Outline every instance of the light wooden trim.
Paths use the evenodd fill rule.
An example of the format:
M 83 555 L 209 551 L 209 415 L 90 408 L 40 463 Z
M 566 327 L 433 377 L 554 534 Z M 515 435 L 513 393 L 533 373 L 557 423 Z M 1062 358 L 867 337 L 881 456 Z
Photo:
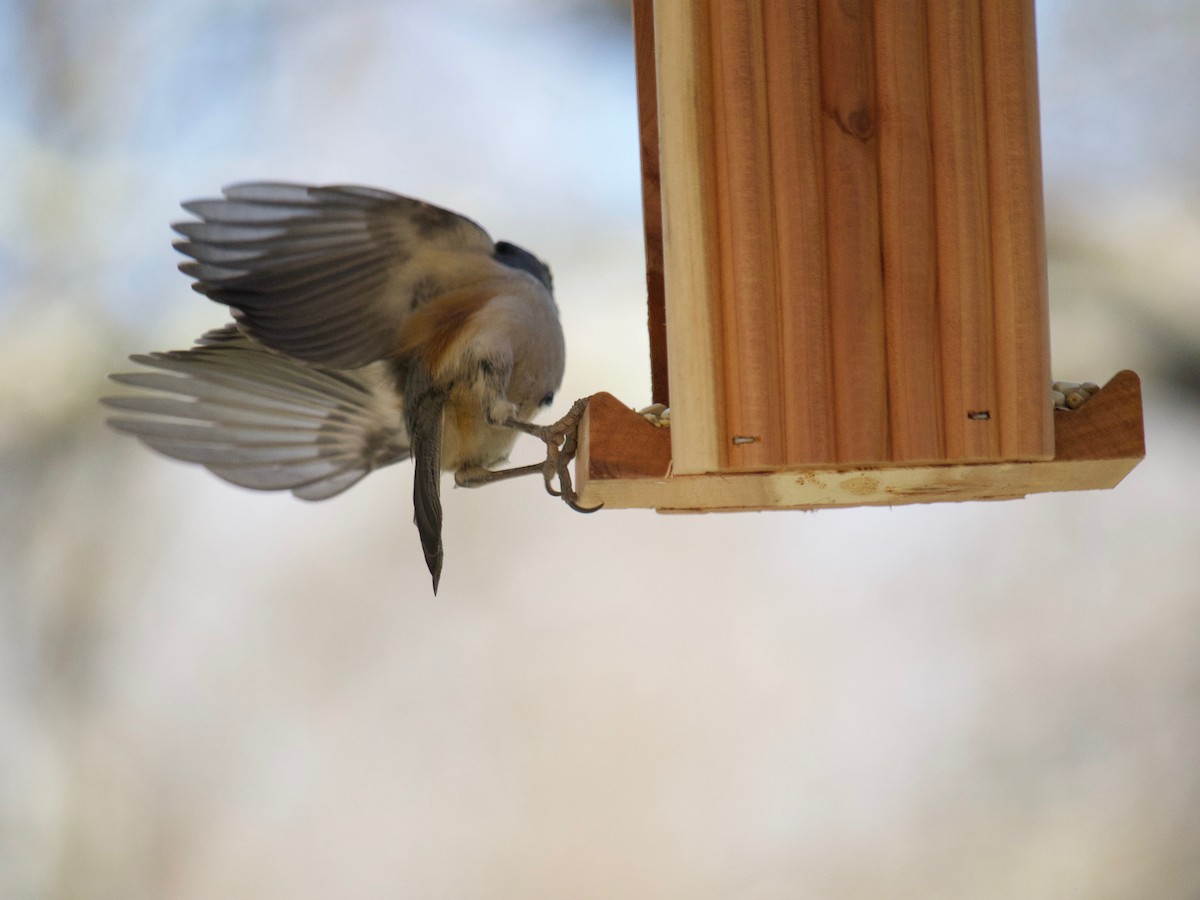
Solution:
M 714 471 L 728 461 L 720 436 L 723 429 L 722 386 L 724 382 L 716 301 L 719 285 L 717 223 L 712 188 L 708 178 L 713 170 L 713 108 L 710 35 L 706 4 L 679 0 L 654 0 L 654 17 L 659 127 L 668 365 L 672 406 L 676 418 L 672 436 L 674 467 L 680 473 Z

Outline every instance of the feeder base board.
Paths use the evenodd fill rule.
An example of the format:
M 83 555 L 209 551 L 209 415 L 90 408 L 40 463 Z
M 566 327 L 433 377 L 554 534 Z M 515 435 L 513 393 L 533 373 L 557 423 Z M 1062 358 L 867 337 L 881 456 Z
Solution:
M 1080 410 L 1055 412 L 1056 453 L 1052 460 L 853 468 L 794 468 L 765 471 L 671 475 L 671 429 L 656 427 L 607 392 L 593 396 L 580 427 L 580 443 L 576 463 L 576 485 L 582 506 L 602 504 L 607 508 L 653 508 L 663 512 L 690 512 L 817 508 L 1020 498 L 1033 493 L 1114 488 L 1145 456 L 1140 379 L 1128 369 L 1118 373 Z

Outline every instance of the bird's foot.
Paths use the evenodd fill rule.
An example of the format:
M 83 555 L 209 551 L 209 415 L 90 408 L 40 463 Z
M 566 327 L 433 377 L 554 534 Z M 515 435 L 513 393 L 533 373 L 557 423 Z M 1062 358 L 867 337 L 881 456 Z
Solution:
M 547 457 L 541 468 L 546 489 L 552 496 L 560 496 L 571 509 L 584 513 L 594 512 L 602 507 L 585 508 L 579 505 L 578 496 L 574 490 L 569 465 L 574 458 L 578 448 L 578 432 L 581 421 L 588 404 L 588 397 L 576 401 L 566 415 L 552 425 L 537 425 L 510 418 L 505 424 L 538 438 L 547 445 Z M 553 485 L 557 477 L 558 489 Z

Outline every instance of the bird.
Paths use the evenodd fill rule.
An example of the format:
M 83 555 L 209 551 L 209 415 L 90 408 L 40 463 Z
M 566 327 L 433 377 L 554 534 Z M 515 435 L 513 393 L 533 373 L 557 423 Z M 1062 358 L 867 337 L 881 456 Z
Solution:
M 554 401 L 565 371 L 565 344 L 548 265 L 517 244 L 493 240 L 481 226 L 465 216 L 417 199 L 370 187 L 257 181 L 225 186 L 220 197 L 182 203 L 190 219 L 172 225 L 194 290 L 231 310 L 233 322 L 208 331 L 190 349 L 132 355 L 139 371 L 112 374 L 111 380 L 141 392 L 101 399 L 122 413 L 107 422 L 169 457 L 200 464 L 230 483 L 259 490 L 289 490 L 301 500 L 323 500 L 341 493 L 376 469 L 412 458 L 414 519 L 436 596 L 444 560 L 440 473 L 451 470 L 459 486 L 474 487 L 521 475 L 541 473 L 546 489 L 582 513 L 568 472 L 587 398 L 580 399 L 553 425 L 535 425 L 530 419 Z M 545 462 L 500 469 L 521 432 L 546 443 Z

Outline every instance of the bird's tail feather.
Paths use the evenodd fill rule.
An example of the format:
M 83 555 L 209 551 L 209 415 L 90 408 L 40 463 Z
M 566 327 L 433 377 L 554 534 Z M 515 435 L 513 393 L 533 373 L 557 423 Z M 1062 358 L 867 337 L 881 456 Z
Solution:
M 442 416 L 446 397 L 439 391 L 431 390 L 408 394 L 408 418 L 412 441 L 412 453 L 415 465 L 413 495 L 414 499 L 414 520 L 419 532 L 426 563 L 432 577 L 434 594 L 437 592 L 443 560 L 442 529 L 442 511 L 440 496 Z

